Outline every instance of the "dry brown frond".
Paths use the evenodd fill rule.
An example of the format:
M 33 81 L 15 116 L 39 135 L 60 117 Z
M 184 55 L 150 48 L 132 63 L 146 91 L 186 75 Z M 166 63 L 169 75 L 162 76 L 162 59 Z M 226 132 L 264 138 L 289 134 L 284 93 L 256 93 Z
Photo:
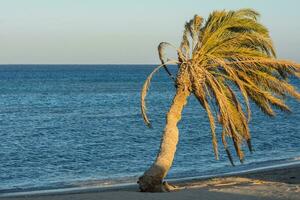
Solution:
M 148 127 L 151 127 L 151 124 L 146 112 L 147 110 L 146 103 L 145 98 L 146 100 L 147 93 L 149 89 L 151 81 L 153 76 L 160 68 L 165 66 L 165 64 L 176 64 L 173 62 L 167 62 L 163 64 L 156 67 L 149 75 L 143 85 L 141 93 L 141 110 L 142 116 L 144 120 L 144 121 Z

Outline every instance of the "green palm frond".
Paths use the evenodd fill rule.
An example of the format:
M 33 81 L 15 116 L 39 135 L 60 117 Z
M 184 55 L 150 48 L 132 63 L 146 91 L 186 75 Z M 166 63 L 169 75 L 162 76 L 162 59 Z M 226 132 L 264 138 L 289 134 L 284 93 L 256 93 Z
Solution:
M 238 156 L 242 163 L 244 156 L 241 145 L 245 141 L 252 152 L 250 131 L 248 125 L 251 113 L 249 100 L 253 101 L 261 110 L 264 113 L 270 116 L 275 116 L 274 106 L 289 113 L 289 108 L 285 103 L 284 96 L 292 96 L 300 101 L 300 95 L 296 88 L 289 83 L 288 76 L 300 77 L 300 65 L 291 61 L 277 59 L 275 50 L 267 28 L 258 21 L 259 15 L 255 10 L 249 9 L 243 9 L 235 11 L 216 11 L 211 13 L 205 22 L 200 16 L 195 15 L 193 19 L 187 22 L 184 29 L 181 45 L 177 51 L 179 71 L 177 75 L 177 79 L 186 69 L 189 75 L 188 79 L 191 90 L 207 113 L 211 127 L 213 148 L 217 159 L 218 157 L 218 143 L 215 128 L 218 122 L 222 127 L 222 142 L 230 160 L 233 164 L 232 157 L 229 151 L 226 137 L 232 138 Z M 216 113 L 212 112 L 209 103 L 208 97 L 213 99 L 217 107 Z M 241 93 L 242 99 L 236 97 Z M 244 104 L 247 109 L 242 109 Z M 238 89 L 239 94 L 235 94 Z M 163 58 L 161 63 L 164 64 Z

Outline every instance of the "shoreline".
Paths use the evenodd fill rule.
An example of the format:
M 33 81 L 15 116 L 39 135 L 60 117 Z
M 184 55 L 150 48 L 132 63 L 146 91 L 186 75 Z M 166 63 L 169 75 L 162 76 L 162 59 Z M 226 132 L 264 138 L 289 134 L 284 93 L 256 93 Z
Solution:
M 196 188 L 201 189 L 211 186 L 211 187 L 223 185 L 225 186 L 232 185 L 246 184 L 264 182 L 271 180 L 277 182 L 283 183 L 291 181 L 296 183 L 292 186 L 299 188 L 296 193 L 300 196 L 300 161 L 296 160 L 295 162 L 291 163 L 273 165 L 273 166 L 260 167 L 252 169 L 213 175 L 174 179 L 168 179 L 169 182 L 177 185 L 185 189 L 179 191 L 179 193 Z M 89 195 L 106 195 L 109 193 L 121 193 L 129 191 L 138 194 L 152 194 L 150 193 L 142 193 L 138 192 L 138 187 L 136 183 L 122 184 L 103 186 L 89 186 L 65 188 L 50 189 L 7 193 L 0 194 L 0 199 L 6 198 L 9 199 L 40 199 L 38 198 L 55 199 L 53 196 L 59 197 Z M 120 194 L 120 198 L 121 200 L 122 194 Z
M 100 191 L 110 190 L 127 187 L 133 187 L 136 185 L 135 180 L 137 180 L 138 176 L 134 177 L 130 180 L 126 180 L 120 179 L 113 180 L 114 183 L 106 183 L 101 180 L 87 180 L 72 182 L 70 184 L 66 183 L 60 183 L 52 184 L 52 186 L 45 186 L 15 189 L 4 189 L 0 190 L 0 197 L 13 196 L 27 195 L 50 194 L 74 192 L 83 191 L 81 192 L 87 191 L 102 190 Z M 175 178 L 169 178 L 165 179 L 166 181 L 177 184 L 183 182 L 187 182 L 197 180 L 204 180 L 217 177 L 224 177 L 237 175 L 245 173 L 258 172 L 256 171 L 270 170 L 285 167 L 296 165 L 300 164 L 300 157 L 296 155 L 296 157 L 285 159 L 274 160 L 271 162 L 275 162 L 275 164 L 270 165 L 270 161 L 267 161 L 268 165 L 261 165 L 263 163 L 256 163 L 260 165 L 251 168 L 244 168 L 236 169 L 239 167 L 244 167 L 241 165 L 231 168 L 236 171 L 223 172 L 212 174 L 191 176 Z

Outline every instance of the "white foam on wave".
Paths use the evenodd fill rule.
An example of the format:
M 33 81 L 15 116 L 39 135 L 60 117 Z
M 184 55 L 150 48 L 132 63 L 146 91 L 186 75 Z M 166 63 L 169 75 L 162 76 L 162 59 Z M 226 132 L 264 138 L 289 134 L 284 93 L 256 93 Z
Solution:
M 300 157 L 296 157 L 292 160 L 299 161 L 300 161 Z
M 92 192 L 107 191 L 116 189 L 127 188 L 137 188 L 137 184 L 132 182 L 131 183 L 125 182 L 121 183 L 117 181 L 109 181 L 101 182 L 96 181 L 92 185 L 91 183 L 87 184 L 80 184 L 76 187 L 60 188 L 50 189 L 46 189 L 30 191 L 17 191 L 4 193 L 0 194 L 0 197 L 14 197 L 39 195 L 60 194 L 69 194 L 81 192 L 80 193 Z M 197 176 L 182 178 L 167 179 L 167 181 L 171 181 L 175 183 L 186 181 L 201 180 L 209 178 L 214 178 L 223 176 L 229 176 L 243 174 L 251 172 L 256 172 L 274 169 L 279 169 L 285 167 L 300 165 L 300 157 L 296 157 L 284 160 L 279 163 L 271 165 L 264 166 L 260 166 L 248 169 L 241 169 L 237 171 L 221 173 L 217 174 L 200 176 Z M 112 184 L 116 182 L 118 184 Z

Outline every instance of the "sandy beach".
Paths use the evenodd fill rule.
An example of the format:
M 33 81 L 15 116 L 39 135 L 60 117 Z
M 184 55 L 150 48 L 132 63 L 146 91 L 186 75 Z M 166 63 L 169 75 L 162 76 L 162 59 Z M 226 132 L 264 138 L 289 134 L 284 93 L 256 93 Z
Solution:
M 300 164 L 288 166 L 277 168 L 260 170 L 260 171 L 242 173 L 237 175 L 233 175 L 199 180 L 195 179 L 176 182 L 174 183 L 180 188 L 178 191 L 167 193 L 142 193 L 138 191 L 137 185 L 117 188 L 97 188 L 78 191 L 52 192 L 29 194 L 19 194 L 18 196 L 2 197 L 0 199 L 17 200 L 25 199 L 32 200 L 38 200 L 42 199 L 49 200 L 64 200 L 73 199 L 71 200 L 88 199 L 94 200 L 99 199 L 111 199 L 115 200 L 128 199 L 146 199 L 144 200 L 163 199 L 167 200 L 170 199 L 193 199 L 216 200 L 233 200 L 241 199 L 245 200 L 272 199 L 281 199 L 300 200 Z

